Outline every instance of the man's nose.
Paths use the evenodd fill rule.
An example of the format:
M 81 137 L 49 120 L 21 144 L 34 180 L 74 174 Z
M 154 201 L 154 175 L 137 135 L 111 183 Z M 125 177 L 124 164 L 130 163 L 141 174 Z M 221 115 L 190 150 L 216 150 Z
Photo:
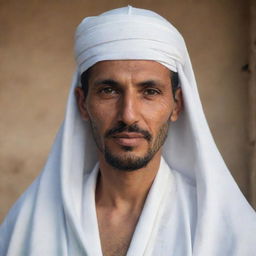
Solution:
M 132 93 L 128 93 L 124 94 L 121 100 L 119 107 L 119 121 L 121 121 L 125 123 L 127 125 L 131 125 L 138 122 L 139 120 L 139 101 L 137 97 Z

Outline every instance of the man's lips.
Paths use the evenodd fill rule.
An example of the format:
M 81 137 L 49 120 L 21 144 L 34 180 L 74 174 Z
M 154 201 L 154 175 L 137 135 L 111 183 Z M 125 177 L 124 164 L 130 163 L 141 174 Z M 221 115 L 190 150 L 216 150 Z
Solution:
M 145 136 L 143 134 L 132 132 L 124 132 L 115 134 L 114 135 L 110 137 L 114 138 L 115 142 L 120 145 L 123 146 L 127 146 L 134 147 L 139 145 L 142 141 L 142 139 L 145 139 Z
M 121 132 L 123 133 L 118 133 L 113 135 L 112 137 L 115 138 L 132 138 L 130 139 L 135 138 L 145 138 L 145 136 L 143 134 L 134 132 Z

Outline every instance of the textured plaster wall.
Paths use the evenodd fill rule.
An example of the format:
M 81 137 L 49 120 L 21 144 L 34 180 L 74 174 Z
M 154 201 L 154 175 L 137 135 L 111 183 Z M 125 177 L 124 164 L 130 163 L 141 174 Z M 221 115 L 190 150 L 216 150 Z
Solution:
M 179 0 L 160 0 L 156 1 L 146 0 L 135 1 L 117 0 L 72 1 L 66 0 L 46 0 L 42 1 L 30 0 L 22 1 L 16 0 L 0 1 L 0 135 L 0 221 L 15 201 L 39 173 L 46 159 L 55 135 L 63 119 L 67 95 L 69 86 L 75 66 L 73 59 L 73 35 L 76 26 L 84 16 L 95 15 L 112 8 L 120 7 L 129 4 L 139 7 L 153 9 L 170 20 L 183 34 L 188 46 L 197 79 L 201 97 L 209 124 L 218 146 L 235 179 L 246 196 L 248 192 L 249 175 L 247 126 L 248 122 L 248 73 L 241 68 L 248 63 L 249 13 L 247 1 L 233 0 Z
M 256 0 L 251 0 L 250 3 L 250 56 L 249 69 L 250 73 L 249 86 L 249 115 L 249 136 L 250 158 L 250 167 L 249 165 L 250 173 L 250 185 L 251 183 L 250 190 L 250 200 L 255 209 L 256 207 L 256 185 L 255 187 L 256 181 Z

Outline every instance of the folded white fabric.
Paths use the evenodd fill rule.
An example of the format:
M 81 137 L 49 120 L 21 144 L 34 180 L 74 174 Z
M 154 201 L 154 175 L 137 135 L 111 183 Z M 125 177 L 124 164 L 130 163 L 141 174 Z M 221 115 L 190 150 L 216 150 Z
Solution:
M 163 154 L 166 164 L 163 159 L 158 175 L 150 191 L 138 225 L 135 232 L 128 255 L 169 255 L 182 256 L 187 255 L 206 256 L 247 256 L 254 255 L 256 251 L 256 215 L 239 190 L 228 170 L 213 140 L 204 115 L 198 93 L 193 71 L 183 38 L 175 28 L 165 19 L 153 12 L 128 6 L 107 12 L 101 15 L 84 19 L 77 29 L 75 50 L 78 67 L 72 83 L 64 122 L 59 131 L 51 152 L 42 173 L 12 208 L 0 229 L 0 255 L 42 256 L 69 255 L 81 256 L 85 255 L 100 256 L 100 242 L 97 236 L 97 220 L 95 215 L 93 198 L 94 188 L 93 183 L 97 170 L 92 171 L 97 161 L 96 150 L 88 122 L 82 120 L 76 105 L 74 88 L 79 85 L 79 75 L 96 63 L 103 60 L 154 60 L 174 71 L 178 72 L 184 99 L 185 109 L 178 121 L 170 126 L 170 133 L 164 146 Z M 153 226 L 147 209 L 151 209 L 151 204 L 155 206 L 153 210 L 158 217 Z M 153 195 L 162 183 L 162 203 Z M 138 241 L 143 242 L 144 246 L 138 246 Z M 96 238 L 91 239 L 88 234 Z M 148 223 L 141 224 L 144 220 Z

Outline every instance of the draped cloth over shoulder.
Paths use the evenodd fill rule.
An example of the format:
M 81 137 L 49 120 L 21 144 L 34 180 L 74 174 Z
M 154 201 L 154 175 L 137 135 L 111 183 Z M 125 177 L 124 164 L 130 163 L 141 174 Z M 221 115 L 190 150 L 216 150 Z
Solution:
M 163 213 L 156 223 L 166 236 L 160 237 L 153 234 L 156 227 L 147 222 L 136 227 L 134 237 L 144 243 L 139 252 L 131 248 L 133 255 L 157 255 L 154 246 L 163 244 L 161 255 L 169 255 L 182 256 L 187 255 L 206 256 L 245 256 L 256 255 L 256 218 L 253 210 L 242 195 L 227 168 L 214 142 L 203 112 L 192 67 L 184 40 L 177 30 L 165 19 L 153 12 L 128 6 L 123 8 L 112 10 L 98 16 L 85 18 L 77 28 L 75 43 L 77 67 L 72 83 L 68 100 L 65 119 L 58 133 L 46 164 L 40 175 L 16 203 L 9 213 L 0 229 L 0 255 L 45 256 L 87 255 L 100 256 L 93 248 L 100 248 L 100 242 L 89 238 L 97 236 L 97 222 L 95 216 L 93 196 L 93 184 L 93 170 L 97 161 L 95 144 L 93 140 L 88 122 L 82 120 L 77 108 L 73 89 L 80 84 L 79 80 L 80 74 L 99 61 L 108 60 L 153 60 L 178 73 L 184 99 L 184 111 L 178 121 L 171 124 L 171 130 L 163 149 L 164 169 L 175 170 L 171 177 L 161 171 L 150 194 L 151 195 L 161 187 L 161 180 L 167 184 L 161 198 L 150 196 L 143 212 L 140 223 L 152 217 L 146 215 L 151 204 L 155 205 L 155 212 L 161 209 Z M 170 207 L 164 196 L 170 192 L 176 197 L 169 201 L 177 206 Z M 174 209 L 170 215 L 166 214 L 168 207 Z M 171 220 L 178 225 L 164 225 Z M 167 247 L 164 239 L 171 238 Z M 163 197 L 165 204 L 157 203 Z M 182 226 L 180 216 L 185 216 Z M 177 251 L 179 243 L 184 247 Z M 192 202 L 190 195 L 194 190 Z M 171 240 L 172 236 L 176 238 L 175 242 Z M 147 234 L 143 233 L 146 226 Z M 170 188 L 177 187 L 175 191 Z M 92 222 L 86 224 L 91 218 Z M 163 181 L 168 179 L 169 183 Z

